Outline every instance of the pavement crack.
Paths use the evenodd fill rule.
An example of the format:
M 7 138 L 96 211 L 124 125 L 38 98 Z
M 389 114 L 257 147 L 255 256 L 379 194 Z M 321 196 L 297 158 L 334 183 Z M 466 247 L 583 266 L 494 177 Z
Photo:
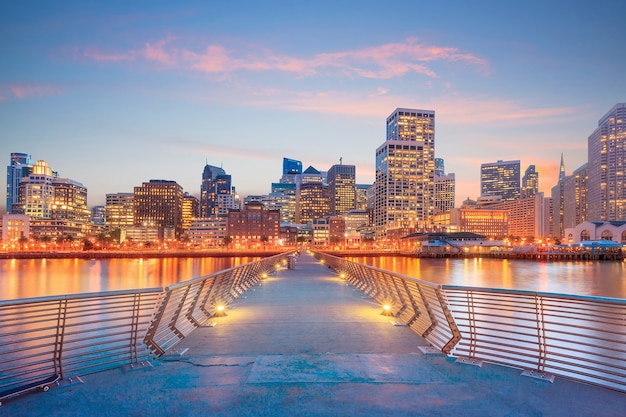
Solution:
M 166 362 L 178 362 L 187 364 L 196 367 L 206 368 L 217 367 L 247 367 L 253 365 L 256 361 L 251 361 L 243 363 L 199 363 L 186 359 L 182 358 L 180 359 L 167 359 Z

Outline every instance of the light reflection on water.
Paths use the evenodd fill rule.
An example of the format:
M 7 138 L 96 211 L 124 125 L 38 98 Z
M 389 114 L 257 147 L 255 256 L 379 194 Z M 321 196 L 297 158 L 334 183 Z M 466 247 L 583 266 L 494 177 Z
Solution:
M 514 289 L 565 294 L 600 296 L 626 299 L 626 267 L 624 262 L 590 262 L 550 262 L 472 258 L 462 259 L 440 259 L 400 257 L 388 256 L 390 257 L 351 257 L 347 259 L 435 283 L 479 287 Z
M 10 299 L 116 290 L 162 287 L 260 259 L 249 257 L 221 258 L 199 258 L 125 259 L 84 260 L 80 259 L 48 259 L 0 260 L 0 299 Z M 544 292 L 626 298 L 626 267 L 624 262 L 547 262 L 472 258 L 468 259 L 426 259 L 390 256 L 386 257 L 353 257 L 348 259 L 435 283 L 480 287 L 515 289 Z
M 112 259 L 87 260 L 79 259 L 20 259 L 0 260 L 0 299 L 12 299 L 106 291 L 162 287 L 260 259 L 253 257 L 213 258 L 204 258 Z

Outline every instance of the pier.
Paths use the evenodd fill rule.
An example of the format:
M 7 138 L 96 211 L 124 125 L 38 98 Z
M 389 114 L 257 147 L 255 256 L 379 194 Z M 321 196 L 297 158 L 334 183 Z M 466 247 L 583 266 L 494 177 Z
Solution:
M 487 363 L 465 363 L 432 348 L 428 342 L 392 316 L 382 314 L 382 306 L 319 260 L 303 252 L 290 268 L 282 267 L 257 283 L 228 305 L 220 317 L 213 317 L 155 359 L 124 367 L 83 375 L 45 392 L 36 392 L 8 400 L 0 408 L 0 416 L 69 416 L 73 415 L 110 416 L 126 415 L 137 416 L 207 415 L 214 416 L 476 416 L 622 416 L 626 407 L 626 394 L 558 377 L 552 381 L 520 376 L 520 369 Z

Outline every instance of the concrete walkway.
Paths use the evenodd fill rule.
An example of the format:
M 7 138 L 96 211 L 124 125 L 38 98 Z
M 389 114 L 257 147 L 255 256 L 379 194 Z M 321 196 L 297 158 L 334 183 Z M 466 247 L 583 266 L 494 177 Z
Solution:
M 83 376 L 83 382 L 57 387 L 46 393 L 35 393 L 9 401 L 0 408 L 1 416 L 369 416 L 626 416 L 626 395 L 560 378 L 551 383 L 520 376 L 520 370 L 487 364 L 481 368 L 458 363 L 443 355 L 423 355 L 417 348 L 426 342 L 406 327 L 392 325 L 390 318 L 381 315 L 381 308 L 309 255 L 301 254 L 294 270 L 281 270 L 250 290 L 227 309 L 227 316 L 213 319 L 214 326 L 201 327 L 176 346 L 173 352 L 147 366 L 109 371 Z

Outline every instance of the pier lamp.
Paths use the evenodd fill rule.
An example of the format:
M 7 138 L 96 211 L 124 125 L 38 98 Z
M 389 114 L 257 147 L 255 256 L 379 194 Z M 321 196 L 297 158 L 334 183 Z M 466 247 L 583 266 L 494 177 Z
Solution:
M 386 316 L 393 316 L 393 314 L 391 311 L 391 305 L 390 303 L 386 303 L 384 304 L 383 305 L 383 310 L 381 313 L 381 315 Z
M 268 273 L 263 273 L 262 275 L 262 279 L 266 279 L 268 275 L 266 274 Z
M 346 278 L 346 274 L 342 272 L 340 275 L 340 278 L 345 279 Z
M 214 317 L 222 317 L 226 316 L 225 310 L 225 306 L 220 304 L 216 306 L 216 311 L 214 315 Z

